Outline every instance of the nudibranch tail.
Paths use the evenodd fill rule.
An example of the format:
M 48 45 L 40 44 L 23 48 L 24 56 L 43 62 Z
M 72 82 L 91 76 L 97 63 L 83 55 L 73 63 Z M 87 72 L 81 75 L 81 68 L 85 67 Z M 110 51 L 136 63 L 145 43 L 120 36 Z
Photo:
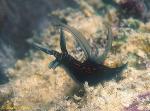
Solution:
M 126 63 L 122 65 L 115 68 L 112 68 L 112 70 L 110 70 L 109 74 L 111 75 L 112 73 L 112 76 L 116 75 L 120 75 L 122 71 L 126 68 L 127 68 L 128 63 Z

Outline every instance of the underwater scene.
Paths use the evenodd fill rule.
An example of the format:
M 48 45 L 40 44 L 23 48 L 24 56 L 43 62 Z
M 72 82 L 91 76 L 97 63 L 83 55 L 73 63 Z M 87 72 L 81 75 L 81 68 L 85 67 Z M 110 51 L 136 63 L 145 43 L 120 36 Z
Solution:
M 150 0 L 0 0 L 0 111 L 150 111 Z

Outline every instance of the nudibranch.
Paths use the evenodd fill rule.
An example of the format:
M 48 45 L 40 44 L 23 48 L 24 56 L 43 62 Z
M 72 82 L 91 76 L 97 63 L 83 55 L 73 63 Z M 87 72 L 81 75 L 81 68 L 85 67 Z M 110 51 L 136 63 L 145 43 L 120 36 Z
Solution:
M 58 66 L 60 66 L 64 68 L 66 72 L 70 75 L 71 78 L 79 84 L 83 84 L 87 81 L 89 85 L 96 85 L 101 82 L 112 79 L 113 78 L 121 74 L 122 71 L 127 67 L 127 63 L 115 68 L 111 68 L 103 64 L 110 49 L 112 44 L 112 33 L 111 28 L 108 28 L 108 32 L 107 36 L 108 40 L 105 50 L 102 55 L 98 55 L 98 50 L 96 50 L 96 53 L 93 51 L 85 37 L 79 31 L 72 27 L 68 25 L 62 23 L 58 23 L 56 26 L 60 29 L 60 41 L 61 53 L 57 51 L 48 49 L 48 48 L 43 47 L 40 45 L 36 43 L 34 43 L 34 46 L 40 50 L 50 55 L 53 55 L 56 59 L 49 64 L 49 68 L 55 69 Z M 80 61 L 75 59 L 74 57 L 69 54 L 66 48 L 66 43 L 65 39 L 64 30 L 67 31 L 72 34 L 75 40 L 79 45 L 83 51 L 85 55 L 86 59 L 84 62 L 80 62 Z

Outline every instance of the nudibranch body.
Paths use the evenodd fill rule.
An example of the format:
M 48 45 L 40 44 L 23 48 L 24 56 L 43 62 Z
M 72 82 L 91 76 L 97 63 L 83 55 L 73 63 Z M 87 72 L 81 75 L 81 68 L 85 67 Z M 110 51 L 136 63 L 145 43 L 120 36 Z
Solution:
M 66 25 L 62 23 L 59 23 L 55 26 L 58 26 L 60 29 L 60 44 L 61 50 L 62 52 L 60 53 L 54 50 L 50 50 L 41 46 L 37 44 L 34 44 L 35 47 L 46 53 L 50 55 L 53 55 L 56 59 L 49 64 L 49 68 L 55 69 L 58 66 L 62 66 L 67 72 L 73 80 L 80 84 L 84 84 L 87 81 L 89 85 L 97 85 L 97 84 L 106 80 L 109 80 L 115 77 L 120 74 L 121 74 L 122 70 L 128 65 L 126 64 L 124 64 L 120 66 L 115 68 L 111 68 L 107 66 L 106 67 L 103 63 L 111 47 L 112 43 L 112 39 L 111 28 L 108 28 L 108 34 L 107 36 L 108 40 L 107 45 L 104 52 L 100 57 L 98 54 L 98 52 L 94 53 L 94 51 L 93 51 L 85 37 L 78 31 L 74 28 L 68 25 Z M 64 30 L 65 30 L 71 33 L 75 39 L 78 44 L 79 44 L 81 48 L 84 52 L 86 59 L 84 62 L 81 62 L 77 60 L 69 54 L 66 48 L 66 43 L 64 34 Z M 97 49 L 96 51 L 98 51 Z

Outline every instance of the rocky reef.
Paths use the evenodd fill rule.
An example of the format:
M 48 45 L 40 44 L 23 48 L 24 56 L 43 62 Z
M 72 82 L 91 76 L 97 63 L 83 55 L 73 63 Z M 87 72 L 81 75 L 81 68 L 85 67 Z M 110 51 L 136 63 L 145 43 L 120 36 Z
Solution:
M 1 72 L 9 79 L 0 86 L 0 110 L 14 110 L 18 111 L 22 110 L 37 111 L 41 110 L 48 111 L 150 111 L 150 24 L 149 20 L 145 21 L 135 18 L 130 15 L 126 18 L 120 17 L 118 14 L 119 7 L 115 6 L 123 0 L 113 0 L 110 4 L 108 0 L 74 0 L 76 7 L 73 7 L 68 0 L 66 6 L 60 9 L 57 5 L 58 8 L 47 12 L 47 19 L 37 23 L 40 28 L 30 28 L 34 32 L 31 37 L 25 38 L 26 43 L 29 44 L 36 42 L 55 50 L 60 51 L 59 40 L 59 30 L 52 25 L 53 20 L 51 18 L 55 16 L 61 21 L 66 23 L 75 28 L 85 35 L 86 39 L 90 42 L 91 46 L 96 45 L 99 49 L 100 55 L 104 50 L 107 38 L 106 35 L 106 23 L 111 25 L 113 38 L 113 42 L 111 50 L 107 58 L 104 63 L 108 66 L 113 67 L 119 66 L 120 64 L 128 62 L 128 67 L 122 73 L 122 77 L 118 80 L 114 79 L 95 86 L 89 86 L 87 82 L 82 87 L 75 83 L 63 69 L 59 67 L 54 70 L 47 68 L 50 61 L 54 60 L 54 58 L 39 51 L 30 46 L 26 51 L 26 55 L 20 58 L 15 57 L 15 63 Z M 71 34 L 65 31 L 68 52 L 72 55 L 72 56 L 81 61 L 85 59 L 83 51 L 75 43 Z M 49 3 L 53 3 L 54 1 L 49 0 Z M 4 45 L 8 47 L 8 44 Z M 7 47 L 5 50 L 7 53 Z

